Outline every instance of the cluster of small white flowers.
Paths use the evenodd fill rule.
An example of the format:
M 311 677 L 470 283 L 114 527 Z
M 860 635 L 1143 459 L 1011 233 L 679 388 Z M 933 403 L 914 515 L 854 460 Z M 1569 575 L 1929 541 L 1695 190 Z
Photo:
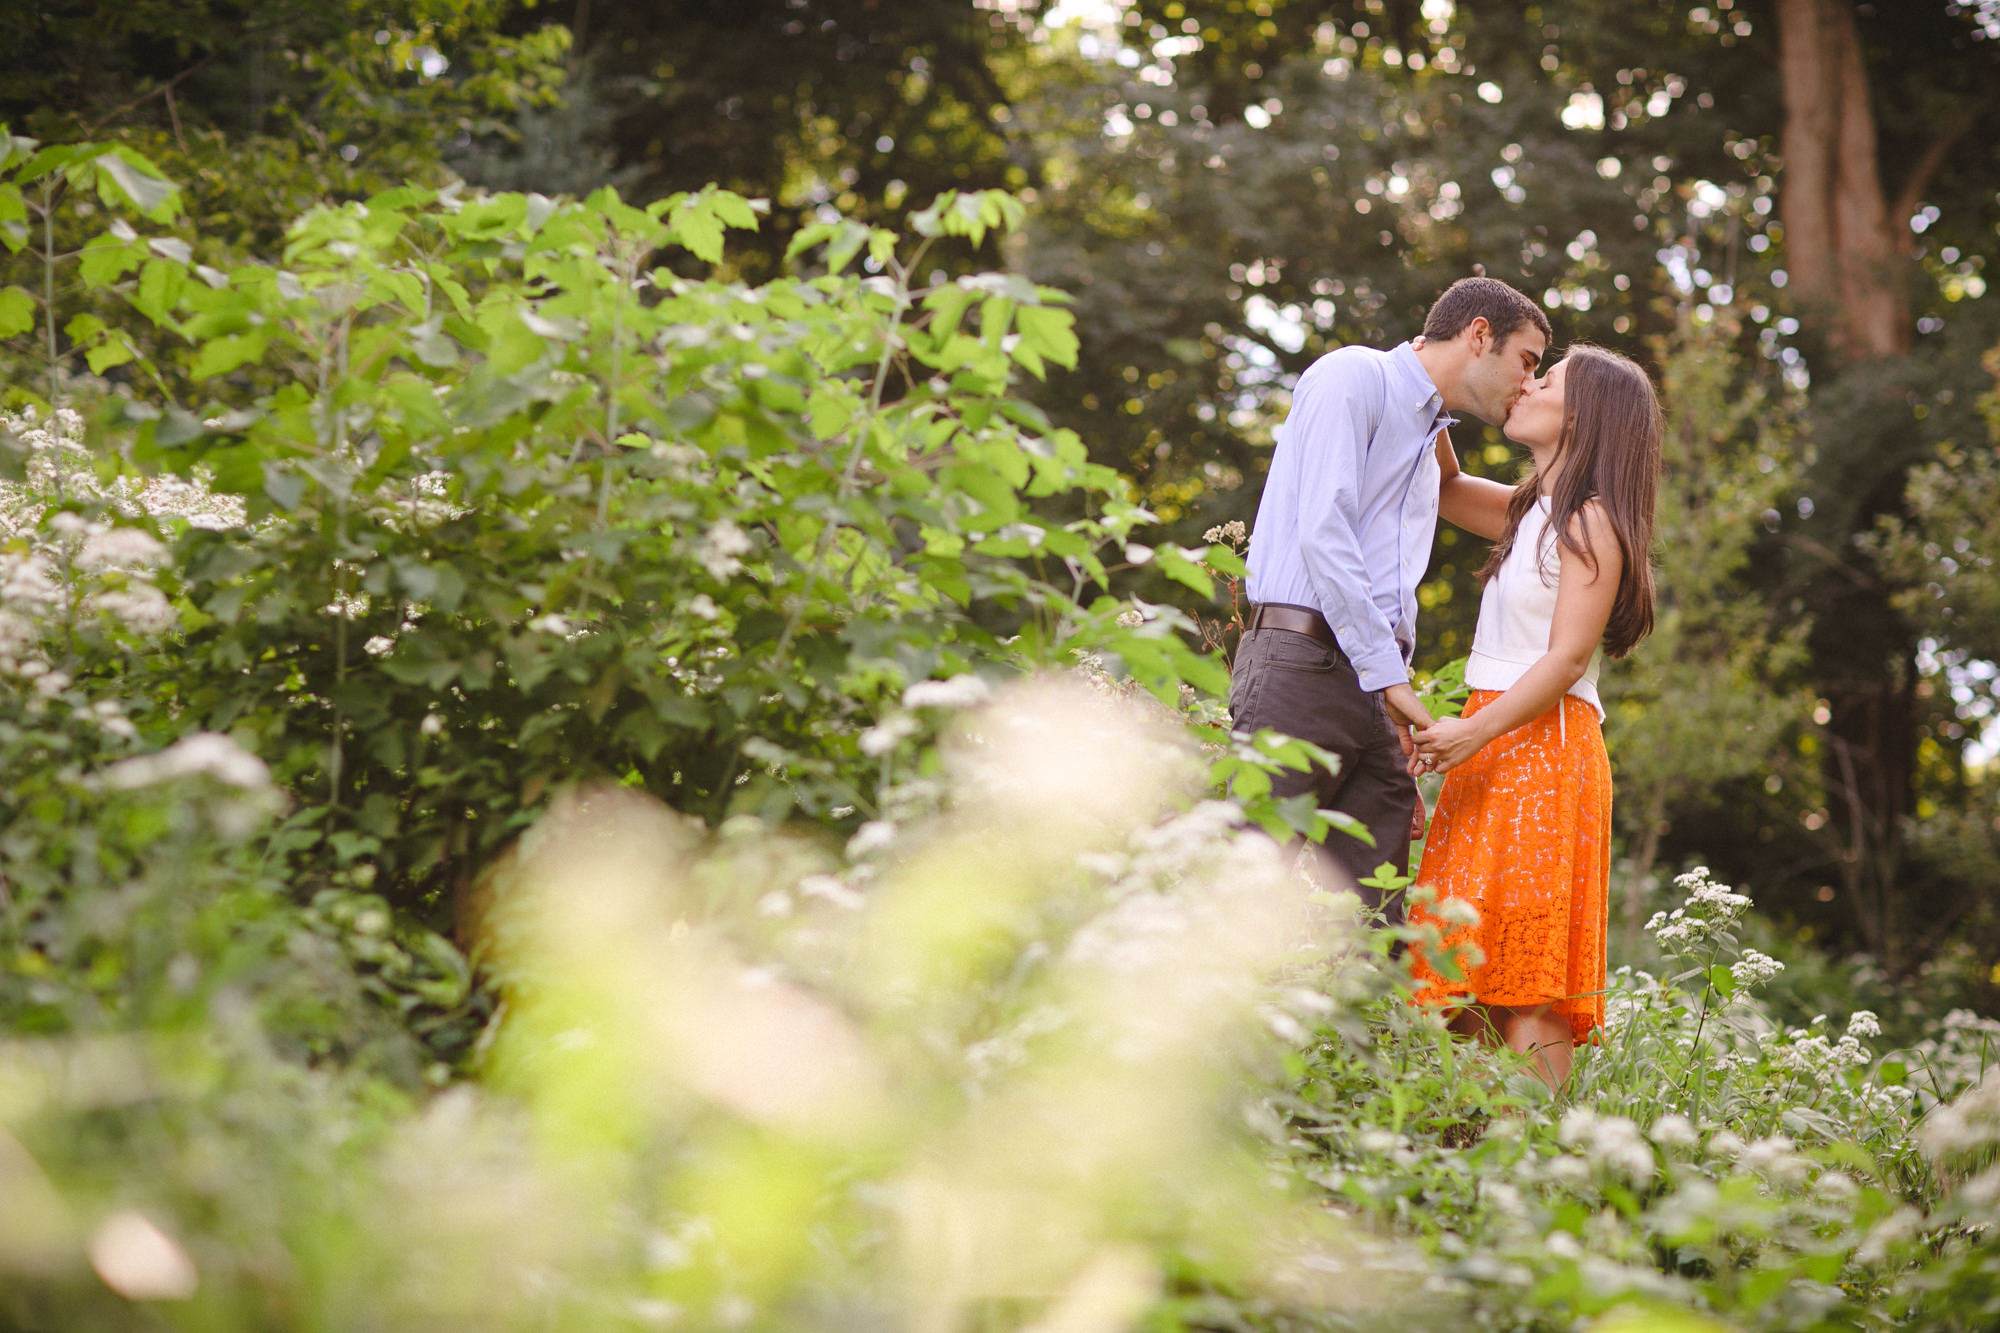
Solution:
M 1666 1113 L 1657 1118 L 1648 1132 L 1649 1137 L 1662 1148 L 1675 1149 L 1693 1149 L 1699 1145 L 1699 1135 L 1693 1123 L 1685 1116 L 1678 1113 Z
M 224 531 L 247 526 L 247 507 L 242 497 L 211 490 L 207 473 L 199 473 L 192 480 L 166 476 L 145 479 L 119 478 L 108 488 L 107 497 L 128 518 L 144 514 L 163 524 L 181 520 L 192 528 L 210 531 Z
M 0 600 L 12 607 L 33 613 L 45 613 L 60 607 L 65 600 L 54 568 L 47 556 L 37 552 L 23 554 L 0 554 Z
M 1752 902 L 1748 897 L 1714 881 L 1707 867 L 1698 867 L 1677 877 L 1674 883 L 1688 895 L 1682 907 L 1672 911 L 1655 913 L 1645 927 L 1663 947 L 1675 952 L 1684 952 L 1699 946 L 1740 919 Z
M 1203 541 L 1213 545 L 1226 545 L 1239 550 L 1247 543 L 1248 537 L 1247 529 L 1241 520 L 1232 520 L 1224 524 L 1212 527 L 1203 534 Z
M 886 848 L 896 840 L 898 833 L 896 824 L 888 820 L 877 820 L 865 821 L 845 845 L 845 855 L 849 861 L 860 861 Z
M 149 638 L 161 636 L 178 627 L 179 616 L 163 593 L 151 584 L 135 580 L 122 587 L 95 592 L 85 599 L 84 607 L 110 618 L 138 636 Z
M 77 568 L 92 574 L 153 569 L 165 563 L 168 555 L 165 547 L 149 533 L 139 529 L 126 527 L 116 528 L 100 523 L 90 525 L 83 537 L 75 559 Z
M 52 495 L 66 500 L 105 504 L 128 518 L 148 517 L 161 524 L 184 522 L 195 528 L 223 530 L 244 525 L 247 515 L 242 497 L 212 492 L 204 474 L 194 478 L 121 476 L 102 482 L 83 440 L 83 417 L 72 409 L 60 409 L 45 419 L 30 407 L 17 416 L 0 415 L 0 428 L 29 449 L 26 483 L 0 481 L 0 536 L 26 535 L 37 528 Z
M 1796 1153 L 1794 1140 L 1783 1134 L 1772 1134 L 1745 1144 L 1735 1161 L 1739 1169 L 1761 1175 L 1774 1184 L 1795 1189 L 1809 1179 L 1816 1166 L 1811 1159 Z
M 99 483 L 81 441 L 81 422 L 76 413 L 64 409 L 50 422 L 39 422 L 31 412 L 15 418 L 0 417 L 0 425 L 33 450 L 26 483 L 0 482 L 0 535 L 15 541 L 16 549 L 0 558 L 0 669 L 19 672 L 27 664 L 41 661 L 39 646 L 72 615 L 105 622 L 141 638 L 153 638 L 177 628 L 179 618 L 167 596 L 152 582 L 169 557 L 164 545 L 148 531 L 62 509 L 49 513 L 56 500 L 104 503 L 118 498 Z M 50 697 L 61 690 L 43 690 Z
M 347 593 L 339 591 L 330 602 L 322 608 L 322 613 L 349 620 L 357 620 L 366 614 L 372 604 L 372 597 L 366 592 Z
M 859 734 L 857 745 L 862 754 L 870 758 L 879 758 L 893 752 L 902 742 L 920 730 L 919 722 L 908 713 L 893 712 Z
M 1943 1162 L 1982 1151 L 2000 1143 L 2000 1069 L 1995 1069 L 1953 1100 L 1937 1107 L 1921 1122 L 1917 1130 L 1918 1143 L 1933 1160 Z
M 409 532 L 430 528 L 463 516 L 471 510 L 448 499 L 450 474 L 434 470 L 406 479 L 384 483 L 367 510 L 369 515 L 400 531 Z
M 981 677 L 968 673 L 943 680 L 918 681 L 905 689 L 901 702 L 905 710 L 929 707 L 952 709 L 970 708 L 983 703 L 991 696 L 991 689 Z
M 1847 1070 L 1871 1063 L 1874 1057 L 1851 1028 L 1836 1040 L 1815 1029 L 1825 1020 L 1822 1015 L 1806 1028 L 1789 1028 L 1773 1032 L 1765 1038 L 1766 1054 L 1773 1067 L 1825 1087 L 1844 1084 Z
M 1127 891 L 1177 883 L 1189 876 L 1204 873 L 1234 854 L 1237 836 L 1244 827 L 1242 810 L 1232 802 L 1221 800 L 1206 800 L 1159 823 L 1139 828 L 1128 838 L 1122 888 Z
M 1740 960 L 1729 968 L 1731 975 L 1738 986 L 1746 989 L 1769 982 L 1784 970 L 1784 963 L 1754 949 L 1746 949 Z
M 695 558 L 717 580 L 728 580 L 743 568 L 741 557 L 754 549 L 750 536 L 731 520 L 723 519 L 711 527 L 695 544 Z
M 107 788 L 129 791 L 196 776 L 208 777 L 224 785 L 248 792 L 270 791 L 273 783 L 266 763 L 225 734 L 199 731 L 156 753 L 119 761 L 103 772 L 102 779 Z
M 1566 1147 L 1581 1148 L 1589 1165 L 1635 1183 L 1643 1183 L 1653 1176 L 1655 1169 L 1653 1149 L 1634 1121 L 1624 1116 L 1601 1115 L 1588 1106 L 1576 1106 L 1565 1114 L 1558 1131 L 1558 1140 Z

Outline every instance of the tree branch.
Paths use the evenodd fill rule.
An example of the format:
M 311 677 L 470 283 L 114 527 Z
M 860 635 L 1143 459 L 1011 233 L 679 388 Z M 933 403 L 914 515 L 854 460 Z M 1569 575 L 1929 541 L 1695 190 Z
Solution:
M 1898 250 L 1907 255 L 1914 250 L 1914 240 L 1908 224 L 1936 173 L 1958 142 L 1977 125 L 1980 119 L 2000 98 L 2000 85 L 1989 85 L 1983 94 L 1972 102 L 1929 144 L 1913 166 L 1893 205 L 1889 221 L 1896 230 Z
M 157 96 L 165 96 L 174 121 L 177 140 L 179 137 L 179 126 L 177 113 L 173 111 L 172 94 L 176 86 L 214 61 L 222 52 L 218 49 L 212 51 L 156 88 L 102 116 L 85 131 L 86 136 L 93 134 L 100 128 Z

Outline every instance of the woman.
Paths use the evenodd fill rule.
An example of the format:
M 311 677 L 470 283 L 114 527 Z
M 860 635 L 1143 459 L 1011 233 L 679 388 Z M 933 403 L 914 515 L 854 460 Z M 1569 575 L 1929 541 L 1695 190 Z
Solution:
M 1414 769 L 1447 773 L 1424 852 L 1417 882 L 1479 909 L 1477 927 L 1450 927 L 1420 906 L 1410 917 L 1443 926 L 1445 948 L 1474 943 L 1485 959 L 1449 980 L 1420 949 L 1411 958 L 1419 1002 L 1460 1006 L 1451 1025 L 1533 1057 L 1538 1074 L 1554 1089 L 1569 1076 L 1572 1048 L 1602 1023 L 1612 789 L 1595 684 L 1602 653 L 1623 657 L 1652 629 L 1653 589 L 1649 558 L 1663 427 L 1659 402 L 1643 369 L 1622 355 L 1580 345 L 1516 401 L 1502 429 L 1533 454 L 1533 475 L 1514 488 L 1461 473 L 1447 438 L 1439 439 L 1441 516 L 1496 543 L 1481 574 L 1485 586 L 1465 680 L 1473 689 L 1463 715 L 1415 732 Z

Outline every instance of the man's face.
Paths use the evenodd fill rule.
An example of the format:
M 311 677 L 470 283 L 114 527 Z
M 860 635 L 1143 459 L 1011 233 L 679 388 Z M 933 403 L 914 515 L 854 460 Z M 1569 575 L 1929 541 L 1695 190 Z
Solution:
M 1485 347 L 1467 367 L 1459 388 L 1463 402 L 1454 405 L 1493 425 L 1503 425 L 1513 405 L 1531 381 L 1547 346 L 1547 339 L 1532 323 L 1516 329 L 1502 342 L 1493 344 L 1490 334 L 1483 334 L 1483 321 L 1478 321 L 1480 327 L 1474 329 L 1474 348 Z

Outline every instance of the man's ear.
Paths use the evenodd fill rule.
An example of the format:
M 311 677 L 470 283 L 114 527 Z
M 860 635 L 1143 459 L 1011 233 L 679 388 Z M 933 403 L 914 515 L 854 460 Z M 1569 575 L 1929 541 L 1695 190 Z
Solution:
M 1491 324 L 1484 316 L 1475 316 L 1466 327 L 1469 340 L 1468 347 L 1473 356 L 1477 357 L 1491 350 L 1492 344 Z

